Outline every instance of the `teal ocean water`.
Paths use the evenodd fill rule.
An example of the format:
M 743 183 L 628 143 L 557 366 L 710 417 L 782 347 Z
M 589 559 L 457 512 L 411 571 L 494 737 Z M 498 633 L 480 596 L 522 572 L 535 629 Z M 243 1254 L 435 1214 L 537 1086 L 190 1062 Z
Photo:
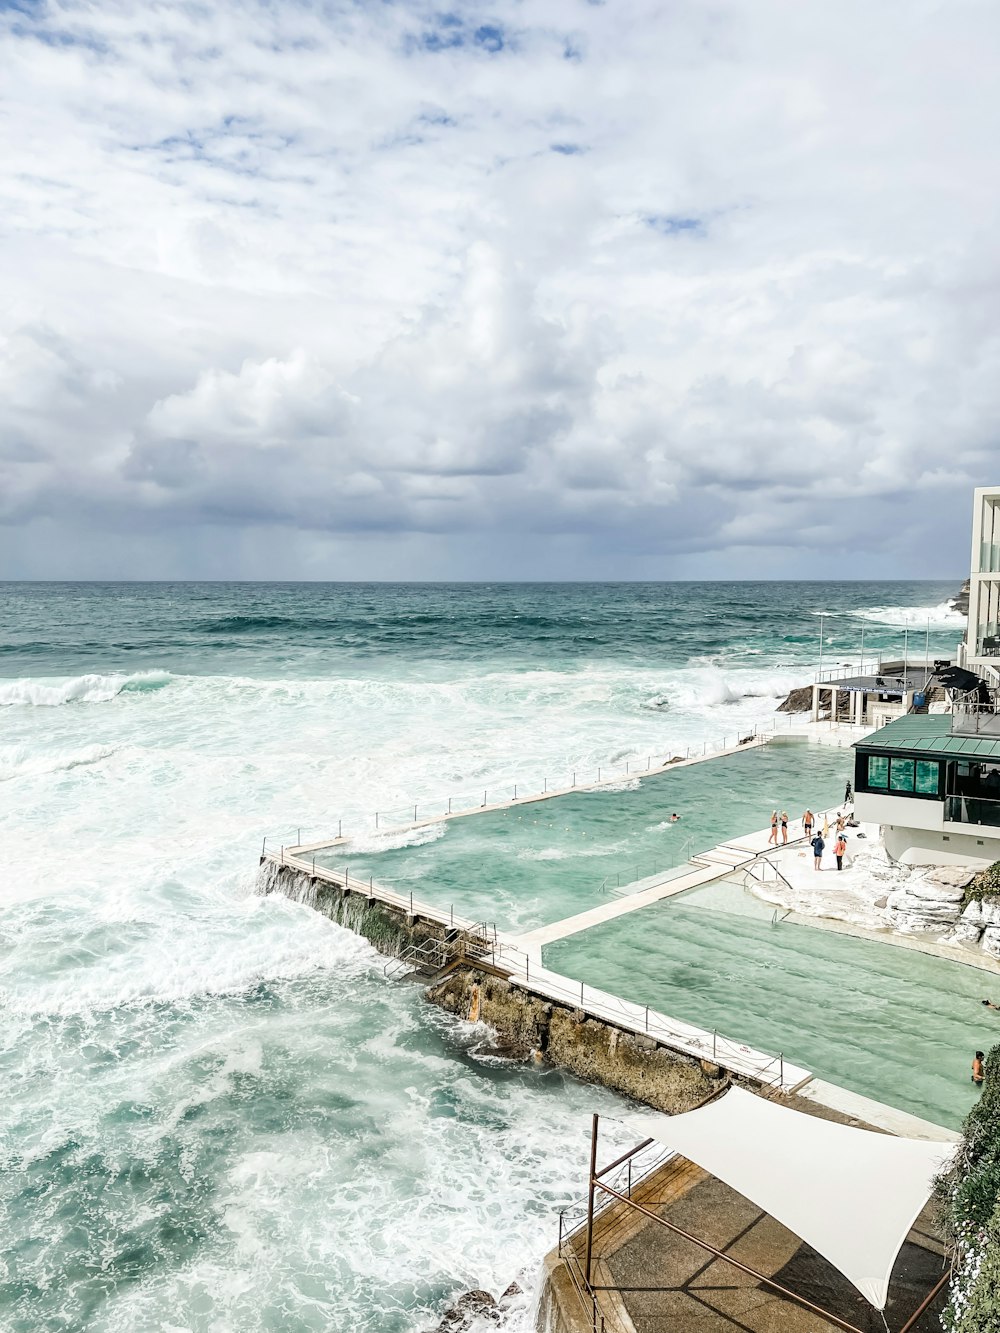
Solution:
M 530 1290 L 561 1205 L 580 1191 L 591 1110 L 620 1113 L 622 1102 L 552 1072 L 498 1061 L 483 1045 L 486 1036 L 425 1006 L 417 989 L 384 981 L 381 961 L 364 942 L 296 904 L 254 893 L 261 837 L 330 832 L 338 819 L 365 828 L 372 811 L 634 759 L 718 738 L 770 717 L 778 699 L 819 665 L 836 663 L 873 650 L 951 653 L 964 625 L 947 604 L 954 582 L 932 584 L 462 585 L 0 585 L 0 1068 L 6 1100 L 0 1138 L 0 1328 L 15 1330 L 381 1330 L 408 1333 L 434 1326 L 450 1299 L 472 1284 L 500 1292 L 516 1276 Z

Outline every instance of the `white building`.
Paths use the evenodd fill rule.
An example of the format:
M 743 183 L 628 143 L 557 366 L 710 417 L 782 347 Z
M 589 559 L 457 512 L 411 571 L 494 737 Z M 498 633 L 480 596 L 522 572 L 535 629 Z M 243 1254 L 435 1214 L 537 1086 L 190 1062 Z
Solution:
M 971 572 L 968 623 L 963 659 L 966 666 L 995 681 L 1000 677 L 1000 487 L 980 487 L 974 493 Z
M 855 813 L 860 820 L 881 825 L 884 845 L 892 858 L 911 864 L 991 864 L 1000 859 L 1000 713 L 996 697 L 1000 680 L 1000 486 L 975 489 L 968 625 L 959 661 L 991 688 L 957 695 L 950 714 L 907 714 L 855 743 Z

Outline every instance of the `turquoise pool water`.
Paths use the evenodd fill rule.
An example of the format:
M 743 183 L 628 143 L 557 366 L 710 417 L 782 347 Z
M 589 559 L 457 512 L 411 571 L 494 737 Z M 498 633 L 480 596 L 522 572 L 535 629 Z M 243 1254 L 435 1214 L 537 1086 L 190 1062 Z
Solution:
M 988 1050 L 1000 1037 L 1000 1017 L 979 1004 L 997 980 L 982 971 L 896 946 L 843 936 L 819 928 L 772 922 L 773 909 L 735 885 L 719 884 L 678 896 L 545 947 L 542 960 L 550 968 L 770 1052 L 780 1052 L 818 1076 L 940 1124 L 956 1127 L 974 1099 L 969 1067 L 975 1048 Z
M 776 743 L 769 746 L 643 778 L 623 789 L 578 793 L 447 822 L 407 835 L 408 845 L 398 846 L 399 836 L 369 840 L 316 857 L 317 863 L 339 868 L 348 865 L 352 874 L 376 881 L 457 915 L 495 922 L 501 929 L 524 930 L 568 916 L 608 900 L 606 882 L 623 884 L 686 859 L 691 853 L 766 826 L 774 807 L 797 818 L 807 803 L 815 809 L 833 804 L 843 796 L 845 780 L 852 770 L 852 751 L 799 743 Z M 682 816 L 676 825 L 668 821 L 674 810 Z

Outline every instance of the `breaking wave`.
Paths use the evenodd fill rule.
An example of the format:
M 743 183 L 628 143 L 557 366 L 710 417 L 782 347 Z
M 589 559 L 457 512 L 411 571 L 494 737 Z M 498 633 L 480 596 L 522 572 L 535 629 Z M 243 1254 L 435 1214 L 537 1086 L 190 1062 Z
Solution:
M 172 678 L 169 672 L 147 671 L 141 673 L 104 675 L 89 674 L 67 679 L 39 678 L 16 679 L 0 687 L 0 706 L 21 706 L 54 707 L 72 703 L 106 703 L 124 693 L 141 693 L 160 689 L 168 685 Z
M 403 848 L 421 846 L 435 841 L 444 836 L 447 829 L 447 824 L 443 821 L 412 829 L 405 828 L 383 833 L 373 831 L 352 836 L 343 846 L 345 855 L 361 853 L 376 853 Z
M 50 774 L 96 764 L 110 757 L 116 752 L 115 747 L 94 744 L 79 750 L 32 757 L 27 746 L 0 747 L 0 783 L 21 777 Z
M 929 622 L 933 626 L 947 626 L 964 627 L 966 623 L 966 616 L 955 609 L 950 602 L 946 601 L 932 606 L 894 606 L 874 607 L 855 610 L 845 613 L 852 618 L 891 626 L 925 628 Z

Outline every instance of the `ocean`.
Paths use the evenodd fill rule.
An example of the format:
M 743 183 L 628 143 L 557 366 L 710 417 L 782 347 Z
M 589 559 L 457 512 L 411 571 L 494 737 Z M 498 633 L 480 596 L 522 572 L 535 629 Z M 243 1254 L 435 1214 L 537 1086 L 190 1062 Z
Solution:
M 363 826 L 373 811 L 606 767 L 721 738 L 770 717 L 779 700 L 820 665 L 832 666 L 868 652 L 952 654 L 965 622 L 948 605 L 959 583 L 758 583 L 518 585 L 0 584 L 0 1067 L 5 1096 L 0 1143 L 0 1327 L 6 1330 L 205 1331 L 370 1330 L 405 1333 L 435 1328 L 446 1307 L 469 1286 L 501 1293 L 515 1278 L 524 1289 L 510 1327 L 526 1327 L 540 1259 L 555 1240 L 558 1209 L 582 1191 L 592 1110 L 620 1117 L 625 1102 L 551 1070 L 498 1059 L 487 1034 L 427 1006 L 416 986 L 385 981 L 382 959 L 365 942 L 302 906 L 254 892 L 261 841 Z

